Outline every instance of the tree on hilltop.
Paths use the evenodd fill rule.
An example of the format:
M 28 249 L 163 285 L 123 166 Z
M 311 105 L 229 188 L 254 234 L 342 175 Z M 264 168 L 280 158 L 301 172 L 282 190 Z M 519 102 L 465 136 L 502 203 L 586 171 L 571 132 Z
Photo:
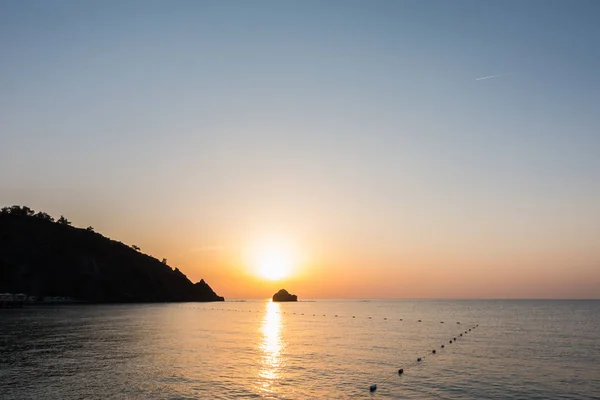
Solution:
M 26 206 L 21 207 L 17 205 L 11 207 L 11 214 L 25 216 L 33 216 L 35 212 L 30 208 Z
M 67 220 L 64 216 L 61 215 L 61 216 L 56 222 L 60 224 L 70 226 L 71 224 L 71 222 Z
M 51 221 L 49 222 L 54 222 L 54 218 L 48 214 L 40 211 L 33 216 L 42 220 Z
M 13 206 L 8 207 L 4 207 L 0 210 L 0 214 L 7 214 L 21 216 L 33 216 L 35 212 L 30 208 L 26 206 L 13 205 Z

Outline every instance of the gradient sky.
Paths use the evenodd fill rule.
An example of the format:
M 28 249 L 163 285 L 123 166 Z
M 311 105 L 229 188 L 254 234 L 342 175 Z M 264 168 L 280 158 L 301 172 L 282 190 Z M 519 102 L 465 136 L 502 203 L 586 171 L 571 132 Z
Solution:
M 78 227 L 91 226 L 108 237 L 141 247 L 143 251 L 178 267 L 194 281 L 204 278 L 224 297 L 268 297 L 282 285 L 302 297 L 600 298 L 600 2 L 592 1 L 0 1 L 0 205 L 20 204 L 68 218 Z M 264 282 L 246 261 L 248 249 L 267 240 L 284 242 L 295 251 L 297 263 L 293 276 L 282 282 Z

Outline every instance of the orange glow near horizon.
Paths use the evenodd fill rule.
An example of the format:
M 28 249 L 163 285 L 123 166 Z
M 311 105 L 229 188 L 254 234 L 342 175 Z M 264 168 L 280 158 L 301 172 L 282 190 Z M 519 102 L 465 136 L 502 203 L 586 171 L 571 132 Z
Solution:
M 522 241 L 515 243 L 474 241 L 464 243 L 449 234 L 447 242 L 436 242 L 430 245 L 416 233 L 414 237 L 404 236 L 394 242 L 382 233 L 375 242 L 365 235 L 350 236 L 347 230 L 326 230 L 312 231 L 301 224 L 282 223 L 269 226 L 246 223 L 228 233 L 219 231 L 206 237 L 193 230 L 170 233 L 166 240 L 159 240 L 160 235 L 151 236 L 150 230 L 144 233 L 155 240 L 135 240 L 134 233 L 108 232 L 111 237 L 125 238 L 124 242 L 137 243 L 143 250 L 159 259 L 167 257 L 171 268 L 179 268 L 193 283 L 203 279 L 220 295 L 228 299 L 269 298 L 280 289 L 285 289 L 303 299 L 328 298 L 599 298 L 597 262 L 600 258 L 597 248 L 582 242 L 578 248 L 561 247 L 557 244 L 549 250 L 540 244 L 533 249 L 518 246 Z M 573 274 L 571 266 L 578 266 L 578 272 Z
M 365 257 L 355 253 L 345 255 L 339 250 L 334 254 L 313 254 L 310 261 L 299 263 L 291 274 L 278 280 L 267 279 L 259 273 L 260 267 L 243 262 L 237 251 L 205 253 L 201 258 L 197 253 L 184 264 L 197 266 L 182 269 L 194 282 L 204 278 L 218 294 L 228 299 L 237 298 L 269 298 L 280 289 L 285 289 L 302 299 L 317 298 L 519 298 L 574 297 L 571 293 L 578 292 L 580 298 L 594 297 L 597 292 L 597 270 L 592 267 L 582 268 L 581 277 L 573 276 L 557 267 L 566 262 L 563 257 L 556 256 L 552 261 L 546 257 L 543 261 L 544 268 L 534 266 L 533 256 L 499 256 L 491 261 L 481 257 L 470 259 L 464 255 L 436 254 L 404 254 L 400 257 Z M 580 279 L 588 279 L 583 284 Z

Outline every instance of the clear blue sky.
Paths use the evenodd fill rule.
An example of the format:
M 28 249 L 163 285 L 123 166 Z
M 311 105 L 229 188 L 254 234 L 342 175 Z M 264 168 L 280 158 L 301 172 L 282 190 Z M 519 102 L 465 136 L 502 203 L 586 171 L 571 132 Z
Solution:
M 184 272 L 227 284 L 226 276 L 212 270 L 213 262 L 231 266 L 233 250 L 228 260 L 185 255 L 192 248 L 240 248 L 249 237 L 277 233 L 301 242 L 325 272 L 356 261 L 357 278 L 362 265 L 369 265 L 382 277 L 423 262 L 432 275 L 445 269 L 444 259 L 481 287 L 499 280 L 497 262 L 507 274 L 531 273 L 493 295 L 525 297 L 537 273 L 550 276 L 537 295 L 552 297 L 600 297 L 600 128 L 600 1 L 5 1 L 0 1 L 0 205 L 22 204 L 71 218 L 77 226 L 93 225 L 102 232 L 178 263 Z M 451 296 L 483 296 L 475 286 L 460 286 Z M 425 286 L 422 295 L 434 298 L 438 286 Z M 489 265 L 489 270 L 479 271 L 469 264 Z

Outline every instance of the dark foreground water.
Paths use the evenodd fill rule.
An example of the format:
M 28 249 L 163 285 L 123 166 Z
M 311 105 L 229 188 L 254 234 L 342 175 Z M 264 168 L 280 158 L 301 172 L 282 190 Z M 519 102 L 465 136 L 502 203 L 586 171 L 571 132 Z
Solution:
M 0 399 L 189 399 L 244 398 L 304 399 L 317 398 L 488 399 L 600 399 L 600 301 L 374 301 L 322 301 L 281 304 L 257 301 L 198 304 L 77 306 L 0 310 Z M 374 393 L 368 392 L 371 384 L 379 385 Z M 398 367 L 406 370 L 402 376 L 397 375 Z

